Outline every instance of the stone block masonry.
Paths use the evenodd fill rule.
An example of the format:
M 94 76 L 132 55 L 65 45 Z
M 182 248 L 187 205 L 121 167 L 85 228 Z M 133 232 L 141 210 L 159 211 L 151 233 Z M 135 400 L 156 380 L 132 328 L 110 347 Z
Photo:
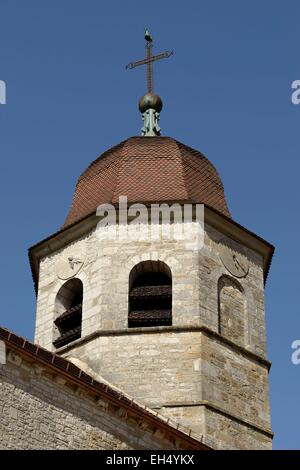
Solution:
M 204 245 L 200 251 L 192 250 L 187 230 L 184 240 L 161 239 L 150 241 L 133 240 L 101 240 L 90 226 L 86 233 L 69 243 L 41 259 L 37 303 L 36 342 L 54 352 L 56 308 L 56 295 L 65 282 L 57 277 L 57 265 L 67 252 L 85 253 L 84 263 L 77 275 L 83 285 L 82 338 L 56 351 L 65 357 L 80 359 L 103 378 L 139 401 L 165 415 L 178 419 L 179 423 L 190 428 L 198 435 L 203 435 L 213 448 L 254 449 L 270 449 L 272 439 L 268 392 L 268 374 L 269 364 L 266 358 L 264 295 L 264 259 L 253 243 L 249 246 L 237 240 L 237 256 L 241 251 L 247 262 L 247 274 L 242 277 L 233 276 L 226 268 L 220 256 L 220 240 L 230 241 L 230 237 L 212 225 L 205 224 Z M 139 262 L 151 260 L 164 262 L 172 273 L 172 327 L 128 329 L 128 301 L 130 272 Z
M 36 363 L 17 353 L 12 350 L 8 350 L 7 363 L 0 366 L 0 449 L 17 449 L 22 450 L 35 449 L 70 449 L 119 450 L 142 449 L 187 449 L 203 446 L 195 441 L 189 444 L 189 438 L 187 433 L 184 440 L 180 439 L 175 428 L 170 429 L 169 433 L 161 430 L 155 421 L 154 414 L 150 421 L 145 420 L 118 405 L 87 391 L 87 389 L 68 380 L 62 373 L 56 372 L 40 363 Z

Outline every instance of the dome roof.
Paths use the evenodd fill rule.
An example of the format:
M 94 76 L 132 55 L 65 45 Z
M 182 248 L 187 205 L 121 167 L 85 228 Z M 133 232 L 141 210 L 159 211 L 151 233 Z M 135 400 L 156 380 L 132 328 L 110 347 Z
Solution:
M 119 196 L 127 196 L 129 203 L 139 202 L 144 203 L 178 202 L 203 203 L 211 207 L 229 218 L 230 216 L 224 194 L 223 184 L 215 168 L 203 154 L 169 137 L 155 137 L 131 137 L 105 152 L 88 167 L 80 177 L 77 183 L 71 208 L 64 225 L 66 227 L 75 222 L 96 211 L 97 207 L 103 203 L 119 203 Z

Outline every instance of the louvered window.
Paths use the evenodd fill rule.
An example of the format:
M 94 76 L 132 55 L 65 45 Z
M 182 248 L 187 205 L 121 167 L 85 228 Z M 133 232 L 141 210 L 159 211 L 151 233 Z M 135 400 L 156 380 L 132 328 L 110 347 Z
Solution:
M 56 337 L 53 343 L 56 348 L 63 346 L 81 337 L 82 312 L 83 286 L 80 280 L 75 278 L 68 281 L 62 286 L 57 295 L 56 300 L 56 313 L 57 317 L 54 322 L 55 326 Z
M 130 277 L 129 306 L 128 327 L 146 327 L 155 326 L 172 325 L 172 282 L 170 269 L 166 264 L 159 261 L 145 261 L 135 266 L 132 271 Z

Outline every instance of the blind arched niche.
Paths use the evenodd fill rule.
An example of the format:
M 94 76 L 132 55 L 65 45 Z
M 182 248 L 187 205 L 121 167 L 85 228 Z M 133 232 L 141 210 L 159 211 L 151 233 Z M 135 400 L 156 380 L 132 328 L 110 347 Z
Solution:
M 245 345 L 246 321 L 246 309 L 244 291 L 241 285 L 234 279 L 224 275 L 219 279 L 218 286 L 219 316 L 219 332 L 232 341 L 242 346 Z

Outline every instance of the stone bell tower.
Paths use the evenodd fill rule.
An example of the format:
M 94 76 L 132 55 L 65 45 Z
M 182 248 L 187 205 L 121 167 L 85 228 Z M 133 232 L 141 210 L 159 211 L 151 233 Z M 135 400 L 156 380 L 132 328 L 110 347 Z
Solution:
M 228 209 L 221 180 L 215 168 L 203 154 L 171 138 L 158 135 L 158 119 L 162 104 L 161 99 L 151 91 L 139 102 L 144 118 L 142 137 L 131 137 L 105 152 L 84 171 L 77 182 L 72 206 L 62 229 L 30 249 L 30 257 L 37 293 L 36 342 L 54 352 L 88 367 L 101 377 L 141 403 L 189 428 L 208 445 L 216 449 L 270 449 L 272 440 L 270 421 L 268 378 L 269 364 L 266 354 L 264 287 L 273 252 L 271 245 L 233 220 Z M 116 227 L 121 218 L 119 197 L 126 198 L 128 206 L 143 204 L 147 207 L 164 204 L 163 208 L 204 205 L 204 224 L 196 218 L 193 209 L 191 221 L 166 220 L 161 216 L 157 223 L 158 236 L 153 240 L 148 238 L 149 220 L 140 225 L 138 238 L 107 236 L 115 228 L 99 224 L 99 206 L 116 208 Z M 181 239 L 167 237 L 163 229 L 176 226 L 183 228 Z M 197 250 L 191 245 L 200 224 L 204 231 L 202 245 Z M 127 224 L 133 214 L 127 213 Z

